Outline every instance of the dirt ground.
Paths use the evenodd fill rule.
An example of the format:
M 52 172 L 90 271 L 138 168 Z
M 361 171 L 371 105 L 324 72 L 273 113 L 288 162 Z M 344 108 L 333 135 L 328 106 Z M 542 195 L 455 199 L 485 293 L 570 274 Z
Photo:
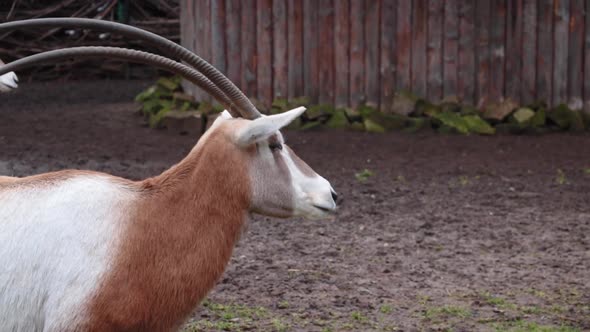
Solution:
M 590 134 L 554 134 L 542 136 L 497 136 L 491 137 L 392 133 L 379 135 L 331 130 L 306 132 L 286 131 L 287 142 L 306 162 L 331 181 L 344 200 L 334 221 L 279 220 L 261 217 L 253 218 L 236 249 L 223 278 L 183 330 L 188 331 L 347 331 L 590 331 Z M 181 159 L 198 139 L 144 127 L 142 118 L 134 114 L 133 98 L 148 82 L 104 82 L 23 84 L 16 93 L 0 96 L 0 175 L 22 176 L 66 168 L 91 169 L 136 179 L 155 175 Z

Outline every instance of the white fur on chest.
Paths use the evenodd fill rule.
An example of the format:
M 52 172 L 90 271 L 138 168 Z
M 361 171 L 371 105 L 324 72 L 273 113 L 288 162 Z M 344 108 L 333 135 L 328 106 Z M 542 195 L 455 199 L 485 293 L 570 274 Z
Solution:
M 135 194 L 105 176 L 93 175 L 82 175 L 53 184 L 30 185 L 0 191 L 0 316 L 0 331 L 58 331 L 75 325 L 84 318 L 84 305 L 96 290 L 100 278 L 108 269 L 121 232 L 124 228 L 124 219 Z

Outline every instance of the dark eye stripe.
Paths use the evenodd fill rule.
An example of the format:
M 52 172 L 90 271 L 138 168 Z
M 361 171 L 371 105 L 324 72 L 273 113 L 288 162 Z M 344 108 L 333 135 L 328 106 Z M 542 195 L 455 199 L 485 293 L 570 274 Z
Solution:
M 270 143 L 269 144 L 269 148 L 274 151 L 275 150 L 282 150 L 283 148 L 282 144 L 279 142 L 272 142 Z

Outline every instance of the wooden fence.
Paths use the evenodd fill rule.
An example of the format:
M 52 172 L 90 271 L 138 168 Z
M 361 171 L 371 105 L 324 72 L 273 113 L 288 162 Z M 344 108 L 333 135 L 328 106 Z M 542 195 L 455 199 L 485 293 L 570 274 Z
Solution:
M 468 103 L 481 104 L 509 97 L 524 103 L 542 99 L 550 104 L 571 103 L 578 105 L 590 99 L 590 18 L 586 14 L 590 1 L 576 0 L 282 0 L 182 0 L 181 21 L 182 43 L 223 71 L 252 98 L 256 98 L 267 104 L 274 98 L 308 96 L 315 102 L 354 106 L 362 102 L 388 107 L 396 90 L 408 90 L 435 101 L 447 96 L 456 95 Z M 194 91 L 198 98 L 207 98 L 200 92 Z

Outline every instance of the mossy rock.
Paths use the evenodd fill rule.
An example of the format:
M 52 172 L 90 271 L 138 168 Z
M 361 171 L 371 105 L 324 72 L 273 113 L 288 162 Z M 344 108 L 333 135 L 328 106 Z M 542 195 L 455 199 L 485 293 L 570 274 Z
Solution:
M 536 111 L 534 116 L 530 119 L 530 123 L 531 127 L 537 128 L 544 127 L 546 123 L 546 109 L 542 107 L 539 107 Z
M 482 114 L 483 118 L 494 121 L 501 122 L 505 120 L 519 105 L 513 100 L 509 98 L 507 98 L 499 102 L 490 104 L 486 106 Z
M 334 111 L 335 110 L 333 106 L 324 104 L 310 106 L 304 114 L 306 118 L 312 120 L 327 119 Z
M 182 80 L 180 76 L 176 76 L 172 77 L 162 77 L 158 79 L 156 83 L 160 86 L 170 91 L 173 91 L 179 88 Z
M 433 114 L 433 118 L 439 120 L 443 125 L 438 129 L 445 127 L 450 127 L 462 134 L 469 134 L 469 128 L 467 123 L 459 114 L 451 112 L 440 112 Z M 446 129 L 443 129 L 443 132 L 446 132 Z
M 273 114 L 277 114 L 282 113 L 289 110 L 290 109 L 288 100 L 283 98 L 278 98 L 273 101 L 273 102 L 271 106 L 270 113 Z
M 522 127 L 525 127 L 529 125 L 531 120 L 535 116 L 535 112 L 532 109 L 524 107 L 522 107 L 518 109 L 510 116 L 511 122 L 518 124 Z
M 322 126 L 321 122 L 317 121 L 308 121 L 308 122 L 301 123 L 303 124 L 299 127 L 300 130 L 305 131 L 322 128 L 320 127 Z
M 364 120 L 371 120 L 372 122 L 377 124 L 386 130 L 397 130 L 405 128 L 408 122 L 408 117 L 396 114 L 386 114 L 379 112 L 375 112 L 364 118 Z M 365 127 L 367 127 L 366 122 L 365 123 Z
M 398 115 L 407 116 L 414 111 L 418 98 L 413 94 L 409 92 L 405 91 L 400 91 L 395 93 L 393 97 L 392 105 L 390 109 L 385 110 L 385 113 L 390 114 L 396 114 Z
M 571 131 L 582 131 L 585 129 L 584 120 L 580 111 L 571 110 L 568 106 L 564 104 L 560 104 L 549 112 L 548 111 L 547 118 L 549 119 L 560 128 L 563 130 L 569 129 Z
M 410 114 L 412 117 L 421 117 L 425 115 L 429 115 L 427 113 L 439 112 L 440 111 L 440 107 L 429 102 L 423 99 L 419 99 L 416 103 L 416 105 L 414 110 L 415 111 Z
M 348 119 L 344 110 L 340 109 L 341 110 L 337 110 L 331 115 L 330 119 L 326 122 L 326 126 L 330 128 L 344 128 L 348 127 L 349 123 Z
M 535 101 L 527 105 L 525 106 L 535 111 L 537 111 L 541 109 L 547 109 L 547 105 L 545 101 Z
M 468 132 L 486 135 L 491 135 L 495 134 L 495 129 L 489 123 L 484 120 L 478 115 L 466 115 L 462 117 L 466 124 L 468 129 Z
M 383 133 L 386 131 L 384 127 L 379 124 L 368 118 L 365 118 L 363 122 L 365 130 L 368 132 L 377 133 Z
M 426 129 L 431 129 L 432 127 L 432 122 L 430 118 L 427 118 L 424 117 L 420 118 L 408 118 L 407 122 L 407 126 L 403 131 L 411 133 Z
M 480 113 L 478 109 L 471 105 L 462 105 L 460 110 L 460 114 L 463 115 L 479 115 Z
M 442 112 L 452 112 L 457 113 L 461 112 L 461 106 L 459 103 L 449 102 L 444 102 L 439 105 Z
M 547 115 L 548 119 L 550 120 L 560 128 L 563 129 L 567 129 L 569 126 L 573 111 L 569 109 L 568 105 L 561 104 L 549 111 Z

